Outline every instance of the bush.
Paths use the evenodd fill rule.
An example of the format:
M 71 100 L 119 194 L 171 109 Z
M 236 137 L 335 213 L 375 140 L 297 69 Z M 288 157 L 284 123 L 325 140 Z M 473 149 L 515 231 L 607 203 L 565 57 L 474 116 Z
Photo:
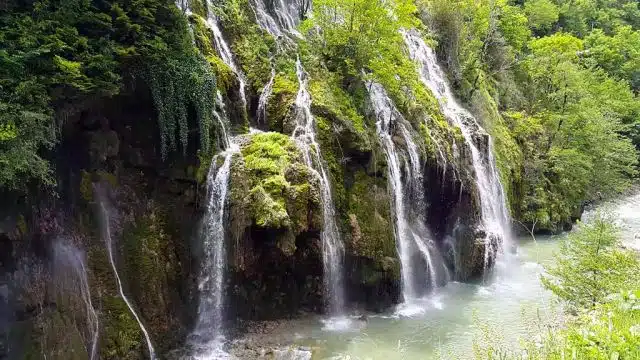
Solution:
M 623 289 L 633 289 L 634 285 L 639 284 L 638 271 L 640 264 L 636 254 L 630 251 L 619 249 L 620 242 L 617 228 L 610 217 L 598 215 L 595 220 L 587 224 L 581 224 L 577 232 L 570 233 L 562 243 L 554 264 L 546 268 L 548 275 L 542 277 L 543 285 L 575 309 L 586 308 L 592 308 L 605 300 L 609 294 L 616 293 Z

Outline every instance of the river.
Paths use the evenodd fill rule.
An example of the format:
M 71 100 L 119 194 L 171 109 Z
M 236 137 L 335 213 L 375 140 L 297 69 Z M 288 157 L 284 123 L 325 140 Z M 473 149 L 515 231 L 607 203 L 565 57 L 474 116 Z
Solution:
M 329 330 L 321 318 L 308 318 L 282 323 L 266 335 L 260 334 L 259 343 L 289 345 L 291 349 L 280 354 L 279 359 L 308 359 L 299 348 L 313 350 L 313 359 L 389 360 L 438 359 L 468 359 L 472 357 L 474 339 L 480 339 L 486 335 L 504 344 L 516 346 L 521 339 L 530 338 L 538 332 L 537 324 L 545 324 L 556 320 L 559 313 L 550 293 L 543 288 L 539 280 L 544 264 L 552 260 L 558 241 L 549 237 L 539 237 L 533 242 L 530 237 L 520 239 L 518 253 L 498 263 L 493 275 L 485 283 L 471 284 L 452 282 L 423 300 L 420 310 L 411 316 L 402 316 L 393 310 L 385 314 L 369 314 L 365 322 L 354 316 L 349 327 L 341 331 Z
M 384 314 L 368 314 L 366 322 L 353 317 L 349 326 L 341 331 L 329 330 L 327 324 L 317 317 L 282 322 L 252 340 L 251 335 L 239 342 L 256 342 L 281 347 L 274 358 L 285 360 L 323 359 L 376 360 L 474 359 L 474 343 L 481 346 L 488 338 L 492 344 L 502 344 L 504 348 L 517 349 L 522 339 L 535 340 L 542 329 L 549 325 L 557 325 L 563 320 L 560 306 L 553 298 L 552 294 L 541 286 L 540 276 L 544 270 L 543 266 L 553 261 L 553 254 L 558 248 L 558 236 L 537 236 L 535 242 L 530 236 L 518 238 L 518 253 L 499 261 L 493 275 L 483 283 L 471 284 L 452 282 L 424 300 L 420 311 L 411 316 L 401 316 L 398 311 L 392 310 Z M 640 194 L 598 206 L 612 215 L 620 227 L 624 246 L 640 248 L 640 209 Z M 584 216 L 586 222 L 596 211 L 587 211 Z

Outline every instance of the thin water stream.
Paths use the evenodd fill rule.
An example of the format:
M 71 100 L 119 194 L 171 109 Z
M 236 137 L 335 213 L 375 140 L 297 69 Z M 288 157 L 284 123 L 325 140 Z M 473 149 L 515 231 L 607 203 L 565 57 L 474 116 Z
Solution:
M 322 157 L 320 146 L 316 139 L 315 120 L 311 111 L 312 100 L 308 88 L 308 75 L 305 71 L 299 58 L 296 63 L 296 70 L 299 83 L 299 88 L 295 103 L 296 109 L 295 119 L 296 123 L 292 136 L 302 153 L 304 159 L 309 168 L 314 170 L 315 174 L 318 178 L 320 186 L 320 198 L 323 209 L 323 228 L 321 233 L 325 292 L 325 299 L 328 299 L 328 309 L 329 315 L 336 317 L 343 315 L 345 302 L 343 282 L 344 272 L 343 268 L 344 254 L 344 246 L 336 222 L 336 214 L 330 181 L 326 166 Z
M 149 334 L 127 296 L 125 295 L 121 279 L 118 272 L 114 256 L 114 247 L 112 235 L 110 215 L 106 204 L 106 200 L 100 191 L 95 191 L 96 197 L 97 195 L 100 213 L 99 215 L 102 220 L 102 237 L 106 244 L 110 264 L 112 268 L 118 289 L 120 295 L 138 324 L 145 338 L 150 360 L 156 359 L 155 351 Z
M 53 250 L 56 272 L 56 277 L 54 281 L 61 288 L 72 293 L 77 293 L 82 299 L 85 306 L 87 326 L 90 337 L 87 341 L 87 352 L 90 360 L 96 359 L 98 355 L 99 327 L 100 329 L 99 318 L 91 299 L 91 293 L 87 274 L 86 257 L 85 253 L 68 242 L 59 241 L 54 244 Z

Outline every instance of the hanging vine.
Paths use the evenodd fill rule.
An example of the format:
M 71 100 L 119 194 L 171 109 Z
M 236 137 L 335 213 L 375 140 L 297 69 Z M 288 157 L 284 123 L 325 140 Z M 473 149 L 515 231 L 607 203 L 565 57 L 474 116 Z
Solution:
M 206 151 L 210 150 L 210 140 L 215 102 L 216 78 L 208 62 L 201 55 L 193 53 L 170 58 L 164 62 L 156 62 L 148 67 L 146 76 L 158 116 L 158 123 L 160 131 L 160 143 L 162 158 L 166 158 L 168 152 L 177 150 L 179 144 L 182 151 L 186 152 L 189 135 L 189 125 L 188 120 L 189 108 L 193 109 L 196 116 L 200 138 L 200 149 Z

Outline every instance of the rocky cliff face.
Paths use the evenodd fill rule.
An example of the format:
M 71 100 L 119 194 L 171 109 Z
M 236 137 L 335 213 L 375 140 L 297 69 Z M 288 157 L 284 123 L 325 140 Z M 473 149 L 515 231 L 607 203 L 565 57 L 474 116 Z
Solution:
M 197 306 L 197 278 L 200 261 L 199 225 L 206 191 L 203 181 L 213 155 L 188 148 L 162 159 L 159 147 L 159 130 L 149 90 L 141 84 L 117 97 L 99 100 L 67 119 L 61 145 L 50 155 L 56 160 L 57 196 L 49 194 L 16 198 L 6 193 L 0 229 L 0 302 L 5 303 L 0 314 L 0 324 L 11 324 L 0 341 L 0 358 L 37 358 L 39 353 L 53 354 L 47 358 L 87 359 L 88 334 L 85 328 L 87 314 L 77 310 L 81 294 L 56 294 L 51 267 L 51 246 L 62 239 L 70 239 L 77 248 L 86 251 L 88 282 L 100 323 L 99 349 L 101 359 L 144 359 L 146 349 L 139 326 L 120 297 L 108 259 L 94 190 L 97 185 L 108 189 L 116 263 L 126 294 L 130 297 L 160 354 L 180 346 L 192 327 Z M 297 84 L 293 74 L 293 52 L 279 53 L 277 60 L 283 64 L 275 77 L 264 123 L 254 122 L 261 87 L 268 81 L 268 65 L 250 62 L 237 48 L 250 84 L 247 110 L 241 106 L 238 81 L 211 51 L 208 60 L 215 66 L 227 113 L 242 150 L 233 158 L 227 234 L 229 267 L 226 285 L 228 320 L 284 318 L 303 312 L 323 312 L 321 234 L 323 222 L 318 183 L 291 138 Z M 310 89 L 319 142 L 330 173 L 338 217 L 338 225 L 346 247 L 345 272 L 349 306 L 382 312 L 400 301 L 400 264 L 396 249 L 386 161 L 375 134 L 375 120 L 366 115 L 364 104 L 347 96 L 366 91 L 358 78 L 339 83 L 321 66 L 311 74 Z M 418 109 L 406 114 L 420 143 L 421 159 L 425 164 L 426 220 L 450 270 L 459 281 L 482 275 L 487 236 L 478 229 L 480 214 L 469 152 L 457 131 L 433 107 Z M 202 19 L 196 14 L 191 17 L 197 42 L 202 47 L 210 41 L 202 28 Z M 228 25 L 227 36 L 239 44 L 256 34 Z M 198 126 L 190 121 L 189 138 L 198 139 Z M 265 131 L 247 134 L 249 124 Z M 273 43 L 256 43 L 268 52 Z M 60 327 L 75 330 L 61 333 Z

